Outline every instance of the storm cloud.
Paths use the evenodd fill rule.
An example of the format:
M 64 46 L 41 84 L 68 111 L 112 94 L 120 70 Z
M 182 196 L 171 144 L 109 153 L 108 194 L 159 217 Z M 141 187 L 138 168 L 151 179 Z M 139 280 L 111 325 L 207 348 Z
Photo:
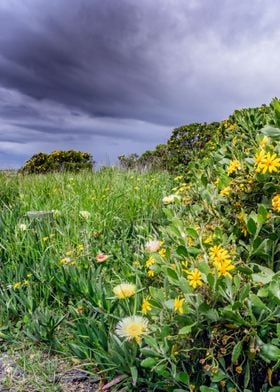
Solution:
M 21 165 L 34 152 L 74 148 L 91 152 L 96 160 L 104 164 L 114 163 L 118 155 L 131 152 L 141 152 L 167 140 L 172 127 L 196 121 L 211 121 L 223 119 L 238 107 L 260 105 L 278 94 L 280 58 L 278 52 L 280 41 L 280 4 L 272 0 L 262 0 L 237 2 L 232 0 L 143 0 L 136 2 L 132 0 L 0 0 L 0 167 Z

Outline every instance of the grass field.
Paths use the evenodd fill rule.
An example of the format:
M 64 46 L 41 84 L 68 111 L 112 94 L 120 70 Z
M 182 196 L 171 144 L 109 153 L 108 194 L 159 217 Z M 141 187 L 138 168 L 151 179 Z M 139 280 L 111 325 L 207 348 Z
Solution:
M 108 297 L 112 296 L 111 286 L 125 280 L 134 279 L 133 264 L 140 257 L 140 249 L 147 238 L 157 236 L 157 228 L 165 219 L 162 209 L 162 198 L 171 191 L 173 181 L 168 174 L 132 173 L 108 169 L 96 173 L 70 174 L 54 174 L 39 176 L 17 176 L 13 173 L 2 173 L 0 180 L 1 184 L 0 250 L 1 266 L 1 281 L 0 316 L 3 351 L 8 350 L 10 354 L 26 372 L 25 378 L 6 377 L 5 385 L 24 390 L 61 390 L 54 377 L 60 368 L 74 367 L 69 357 L 75 357 L 76 345 L 68 346 L 68 339 L 73 333 L 71 324 L 83 313 L 90 320 L 96 307 L 100 305 L 100 301 L 111 302 L 102 297 L 98 298 L 100 293 L 95 286 L 102 284 L 106 286 Z M 27 217 L 28 211 L 54 211 L 53 215 L 44 217 Z M 105 263 L 98 263 L 96 257 L 100 252 L 109 256 Z M 60 360 L 49 352 L 61 352 Z M 84 358 L 88 359 L 89 354 L 85 353 Z M 65 356 L 69 358 L 61 360 Z

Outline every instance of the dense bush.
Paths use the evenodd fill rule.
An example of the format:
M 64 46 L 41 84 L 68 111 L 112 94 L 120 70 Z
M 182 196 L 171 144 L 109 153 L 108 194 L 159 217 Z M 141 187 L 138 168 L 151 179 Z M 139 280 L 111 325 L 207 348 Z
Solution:
M 91 154 L 84 152 L 74 150 L 62 151 L 59 150 L 51 152 L 50 154 L 40 153 L 33 155 L 31 159 L 26 162 L 24 166 L 20 170 L 20 172 L 26 174 L 45 174 L 51 172 L 58 172 L 65 171 L 76 172 L 82 170 L 92 170 L 94 162 L 93 162 Z

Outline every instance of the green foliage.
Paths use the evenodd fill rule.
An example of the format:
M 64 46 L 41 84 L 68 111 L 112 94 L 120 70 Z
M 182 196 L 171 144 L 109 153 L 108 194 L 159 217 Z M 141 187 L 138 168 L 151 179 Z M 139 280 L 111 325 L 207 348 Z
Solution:
M 21 173 L 26 174 L 45 174 L 51 172 L 60 172 L 62 171 L 77 172 L 81 170 L 92 170 L 93 164 L 92 156 L 88 153 L 72 150 L 65 151 L 61 151 L 57 150 L 49 154 L 41 153 L 36 154 L 29 160 L 25 164 L 20 170 Z
M 167 147 L 170 157 L 169 162 L 169 166 L 170 170 L 182 170 L 194 157 L 198 152 L 206 153 L 204 150 L 207 143 L 217 135 L 220 131 L 220 123 L 216 122 L 206 124 L 208 123 L 196 123 L 180 127 L 173 130 L 172 134 L 167 143 Z
M 184 172 L 173 179 L 165 172 L 152 173 L 109 169 L 95 173 L 71 174 L 64 173 L 41 176 L 19 176 L 13 185 L 19 194 L 1 207 L 1 237 L 0 256 L 1 262 L 0 315 L 2 339 L 8 344 L 21 340 L 23 335 L 38 344 L 45 344 L 65 355 L 77 357 L 98 374 L 105 389 L 136 391 L 178 391 L 273 392 L 280 388 L 280 180 L 279 101 L 274 100 L 269 107 L 236 112 L 230 119 L 211 126 L 208 139 L 195 139 L 196 125 L 178 132 L 174 137 L 173 147 L 185 140 L 191 155 L 191 162 L 187 153 L 175 165 L 184 165 Z M 25 213 L 31 210 L 52 211 L 52 218 L 43 214 L 29 218 Z M 163 147 L 158 149 L 163 157 L 171 158 Z M 145 159 L 151 159 L 148 152 Z

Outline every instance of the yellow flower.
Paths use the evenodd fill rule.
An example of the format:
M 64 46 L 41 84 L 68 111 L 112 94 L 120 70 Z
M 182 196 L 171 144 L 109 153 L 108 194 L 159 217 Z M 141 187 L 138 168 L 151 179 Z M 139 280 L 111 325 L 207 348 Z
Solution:
M 223 196 L 228 196 L 229 195 L 231 190 L 229 186 L 224 188 L 220 191 L 220 194 Z
M 265 157 L 265 152 L 262 150 L 258 152 L 255 155 L 255 163 L 257 167 L 262 163 Z M 258 171 L 258 168 L 257 169 Z
M 208 237 L 203 240 L 203 241 L 205 244 L 209 244 L 213 241 L 214 237 L 214 236 L 211 232 L 211 234 L 207 236 Z
M 237 160 L 232 160 L 227 170 L 227 173 L 230 175 L 238 170 L 242 169 L 241 168 L 241 165 L 239 161 Z
M 130 317 L 126 317 L 121 320 L 117 323 L 116 329 L 115 331 L 118 336 L 123 337 L 129 340 L 135 339 L 138 344 L 141 342 L 141 337 L 147 332 L 148 326 L 148 320 L 140 316 L 132 316 Z
M 134 260 L 136 261 L 133 261 L 132 265 L 136 267 L 140 266 L 140 262 L 138 260 Z
M 13 289 L 16 289 L 21 287 L 21 283 L 20 282 L 16 282 L 13 286 Z
M 180 313 L 178 314 L 183 314 L 184 312 L 183 307 L 183 303 L 184 305 L 185 299 L 183 298 L 177 297 L 176 299 L 175 297 L 174 304 L 174 311 Z
M 148 268 L 152 265 L 156 263 L 155 259 L 151 256 L 150 256 L 146 262 L 146 267 Z
M 154 277 L 155 275 L 155 271 L 150 269 L 147 274 L 149 277 Z
M 232 277 L 229 271 L 233 271 L 231 270 L 235 269 L 235 266 L 233 265 L 231 260 L 224 260 L 226 261 L 217 262 L 216 261 L 215 266 L 218 272 L 218 276 L 227 276 L 231 278 Z
M 70 257 L 66 257 L 62 258 L 59 262 L 59 264 L 63 265 L 72 264 L 73 266 L 73 262 Z
M 165 257 L 166 255 L 166 250 L 167 249 L 163 248 L 161 249 L 160 249 L 158 253 L 159 253 L 160 256 Z
M 259 144 L 261 149 L 262 149 L 269 143 L 270 139 L 266 136 L 265 135 Z
M 68 251 L 64 254 L 69 257 L 73 255 L 73 251 Z
M 23 285 L 28 286 L 29 285 L 29 281 L 28 280 L 24 280 Z
M 187 272 L 188 276 L 189 284 L 194 288 L 198 287 L 196 286 L 201 286 L 203 284 L 202 279 L 202 277 L 200 272 L 196 267 L 193 271 L 189 272 Z
M 267 153 L 262 160 L 258 165 L 256 171 L 261 173 L 264 174 L 267 172 L 271 173 L 276 172 L 277 172 L 279 167 L 280 167 L 280 158 L 275 154 Z
M 78 244 L 77 246 L 77 250 L 78 252 L 82 252 L 84 249 L 84 245 L 82 244 Z
M 188 266 L 188 261 L 186 260 L 181 263 L 184 268 L 187 268 Z
M 244 371 L 243 370 L 241 366 L 237 366 L 235 369 L 238 374 L 240 374 Z
M 123 299 L 128 298 L 136 294 L 136 287 L 134 284 L 126 283 L 122 283 L 113 288 L 113 291 L 116 297 L 120 299 Z
M 143 300 L 142 307 L 142 313 L 146 315 L 150 310 L 151 312 L 152 307 L 150 302 L 149 302 L 148 298 L 144 298 Z
M 272 199 L 272 208 L 276 211 L 280 212 L 280 194 L 275 195 Z

